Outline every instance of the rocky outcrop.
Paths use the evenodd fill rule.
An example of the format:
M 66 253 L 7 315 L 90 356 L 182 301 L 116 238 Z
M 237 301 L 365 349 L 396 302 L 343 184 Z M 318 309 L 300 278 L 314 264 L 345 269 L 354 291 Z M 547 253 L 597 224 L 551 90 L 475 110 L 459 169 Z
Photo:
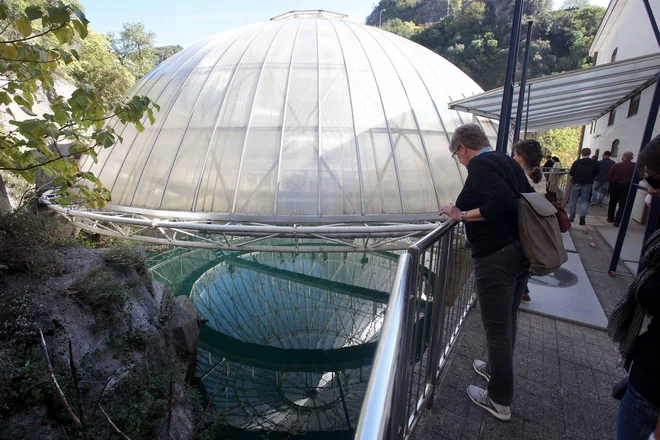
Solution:
M 10 396 L 0 411 L 0 438 L 53 438 L 78 438 L 79 430 L 58 399 L 38 342 L 38 329 L 43 330 L 55 373 L 74 411 L 79 413 L 69 367 L 68 345 L 70 341 L 83 401 L 83 410 L 88 424 L 89 438 L 108 438 L 112 429 L 100 412 L 94 410 L 94 403 L 99 400 L 114 422 L 133 440 L 166 438 L 168 400 L 172 400 L 170 439 L 187 439 L 192 435 L 199 416 L 198 400 L 193 398 L 190 388 L 185 382 L 186 365 L 182 356 L 194 353 L 199 327 L 197 311 L 186 296 L 172 301 L 165 285 L 151 282 L 145 267 L 120 266 L 109 264 L 102 249 L 89 249 L 82 246 L 69 246 L 57 250 L 61 267 L 58 276 L 41 279 L 33 276 L 15 275 L 0 280 L 0 318 L 7 319 L 0 329 L 0 365 L 7 360 L 2 356 L 11 356 L 11 362 L 21 368 L 0 372 L 0 394 Z M 1 315 L 2 307 L 8 307 L 9 314 Z

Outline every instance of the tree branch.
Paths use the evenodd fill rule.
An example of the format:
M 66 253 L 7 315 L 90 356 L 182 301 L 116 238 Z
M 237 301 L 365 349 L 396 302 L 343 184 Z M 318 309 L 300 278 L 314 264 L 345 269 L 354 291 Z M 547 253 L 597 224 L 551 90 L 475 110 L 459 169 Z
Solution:
M 130 440 L 130 438 L 125 435 L 113 422 L 110 418 L 109 416 L 103 408 L 103 407 L 99 405 L 100 410 L 112 427 L 122 438 L 126 440 Z
M 0 44 L 8 44 L 22 42 L 32 39 L 47 35 L 49 33 L 53 31 L 58 30 L 66 26 L 67 23 L 64 23 L 58 27 L 54 27 L 52 26 L 46 31 L 40 34 L 37 34 L 21 39 L 5 41 L 0 41 Z
M 69 355 L 69 360 L 71 372 L 77 400 L 80 417 L 80 423 L 82 434 L 83 440 L 88 440 L 87 427 L 85 422 L 82 395 L 79 384 L 74 360 L 72 350 L 72 345 L 70 340 L 68 341 Z
M 37 164 L 33 165 L 23 168 L 0 168 L 0 171 L 12 171 L 16 172 L 27 171 L 44 166 L 57 161 L 85 153 L 95 148 L 96 146 L 79 151 L 79 152 L 63 155 L 59 155 L 61 156 L 56 158 Z
M 48 61 L 35 60 L 23 59 L 12 59 L 8 58 L 0 57 L 0 60 L 9 61 L 9 62 L 30 63 L 42 63 L 44 64 L 53 62 L 58 61 L 62 58 L 61 57 Z
M 190 440 L 194 440 L 202 426 L 205 419 L 208 411 L 211 405 L 215 398 L 217 390 L 221 382 L 221 380 L 224 374 L 224 370 L 222 370 L 212 394 L 208 402 L 204 412 L 197 426 L 190 439 Z
M 55 376 L 53 368 L 49 357 L 47 348 L 45 340 L 42 332 L 40 328 L 39 329 L 40 339 L 41 337 L 40 343 L 45 355 L 49 372 L 52 380 L 56 388 L 58 394 L 65 408 L 77 425 L 81 425 L 81 422 L 72 409 L 63 393 Z

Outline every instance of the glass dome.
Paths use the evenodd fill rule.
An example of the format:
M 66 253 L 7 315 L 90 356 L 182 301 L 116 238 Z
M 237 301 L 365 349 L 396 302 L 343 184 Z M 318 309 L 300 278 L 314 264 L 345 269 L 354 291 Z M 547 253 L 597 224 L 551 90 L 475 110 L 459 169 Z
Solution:
M 131 94 L 147 95 L 161 107 L 155 124 L 139 134 L 133 127 L 110 121 L 124 142 L 101 151 L 97 163 L 88 158 L 81 167 L 96 174 L 113 195 L 109 209 L 188 218 L 275 223 L 329 223 L 336 222 L 436 220 L 439 205 L 454 201 L 461 187 L 465 170 L 451 158 L 447 143 L 457 125 L 475 120 L 473 116 L 447 109 L 447 102 L 482 92 L 475 82 L 449 62 L 418 44 L 377 28 L 347 21 L 339 14 L 302 11 L 284 14 L 269 21 L 222 32 L 172 56 L 138 82 Z M 477 120 L 494 140 L 497 131 L 489 120 Z

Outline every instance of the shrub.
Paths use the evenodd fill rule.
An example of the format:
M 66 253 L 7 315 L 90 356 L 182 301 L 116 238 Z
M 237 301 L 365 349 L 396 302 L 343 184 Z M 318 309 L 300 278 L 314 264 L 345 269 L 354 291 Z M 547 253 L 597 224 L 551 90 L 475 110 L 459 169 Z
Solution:
M 24 212 L 12 215 L 0 215 L 0 267 L 4 266 L 11 272 L 24 272 L 34 275 L 48 276 L 56 274 L 60 267 L 54 247 L 71 243 L 73 235 L 73 227 L 70 223 L 58 216 L 50 215 L 37 215 Z
M 139 273 L 144 273 L 146 270 L 147 255 L 145 250 L 139 246 L 123 242 L 119 242 L 111 247 L 104 251 L 103 255 L 107 263 L 119 267 L 130 267 L 135 268 Z
M 93 310 L 97 310 L 109 312 L 116 306 L 122 306 L 126 298 L 126 293 L 123 284 L 115 280 L 111 274 L 104 267 L 97 267 L 90 270 L 82 281 L 77 285 L 78 296 L 81 302 L 90 306 Z

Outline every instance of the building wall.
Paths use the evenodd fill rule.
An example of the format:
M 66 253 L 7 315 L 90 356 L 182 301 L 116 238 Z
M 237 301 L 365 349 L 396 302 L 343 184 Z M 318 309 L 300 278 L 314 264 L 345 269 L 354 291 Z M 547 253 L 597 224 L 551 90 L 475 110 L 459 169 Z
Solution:
M 612 53 L 616 50 L 616 61 L 623 60 L 660 52 L 642 0 L 612 0 L 599 31 L 590 49 L 590 54 L 596 57 L 596 65 L 603 65 L 611 62 Z M 585 126 L 584 147 L 590 147 L 594 153 L 597 148 L 602 156 L 603 151 L 610 151 L 615 140 L 619 140 L 618 152 L 614 160 L 620 161 L 622 152 L 632 151 L 637 158 L 655 86 L 654 85 L 642 91 L 638 112 L 635 116 L 627 117 L 631 101 L 627 101 L 617 108 L 614 123 L 608 127 L 609 115 L 605 115 L 590 125 Z M 645 191 L 639 190 L 632 217 L 639 222 L 643 216 Z M 660 20 L 660 0 L 650 0 L 656 20 Z M 660 117 L 655 123 L 654 136 L 660 133 Z

